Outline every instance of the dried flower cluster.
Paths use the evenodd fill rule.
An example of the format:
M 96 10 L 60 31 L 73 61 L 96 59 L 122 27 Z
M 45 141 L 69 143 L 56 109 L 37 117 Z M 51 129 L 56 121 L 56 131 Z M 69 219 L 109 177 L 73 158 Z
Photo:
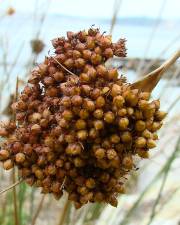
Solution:
M 32 41 L 31 39 L 31 44 L 32 52 L 38 55 L 39 54 L 42 52 L 45 46 L 45 45 L 42 40 L 38 39 L 33 39 Z
M 57 199 L 61 197 L 64 189 L 69 195 L 69 199 L 75 203 L 75 207 L 79 208 L 88 202 L 105 202 L 117 207 L 117 193 L 124 193 L 123 178 L 131 170 L 135 168 L 132 156 L 137 155 L 143 158 L 148 158 L 148 150 L 156 146 L 155 141 L 158 137 L 156 131 L 162 126 L 162 120 L 166 114 L 159 110 L 160 104 L 158 100 L 149 102 L 150 93 L 140 91 L 136 89 L 131 90 L 131 85 L 127 83 L 123 77 L 119 77 L 117 69 L 106 69 L 105 64 L 106 60 L 115 56 L 126 57 L 125 40 L 121 39 L 115 44 L 111 42 L 111 37 L 100 33 L 98 29 L 90 28 L 88 32 L 82 31 L 77 33 L 67 32 L 67 39 L 63 38 L 54 39 L 52 43 L 55 49 L 55 57 L 46 57 L 44 62 L 33 70 L 27 86 L 23 90 L 17 102 L 12 105 L 14 111 L 16 124 L 12 122 L 6 127 L 0 129 L 0 135 L 6 137 L 0 152 L 0 159 L 3 163 L 4 169 L 11 169 L 14 165 L 18 166 L 22 178 L 30 185 L 41 187 L 43 193 L 53 193 Z

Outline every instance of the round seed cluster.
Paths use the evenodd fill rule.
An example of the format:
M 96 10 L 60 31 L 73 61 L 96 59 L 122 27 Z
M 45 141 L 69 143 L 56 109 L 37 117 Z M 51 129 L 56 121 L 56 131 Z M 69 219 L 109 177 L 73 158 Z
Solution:
M 126 53 L 125 46 L 125 40 L 121 39 L 116 43 L 112 43 L 111 37 L 100 33 L 98 29 L 90 28 L 87 32 L 81 31 L 77 33 L 67 32 L 67 40 L 63 37 L 52 40 L 56 55 L 47 57 L 44 62 L 32 71 L 28 84 L 21 93 L 17 102 L 12 105 L 15 117 L 15 122 L 10 122 L 8 126 L 0 129 L 0 135 L 6 137 L 0 151 L 0 159 L 5 170 L 11 169 L 15 165 L 19 168 L 20 176 L 30 185 L 41 187 L 43 193 L 52 193 L 58 200 L 62 195 L 63 190 L 68 192 L 70 200 L 74 202 L 76 209 L 89 202 L 105 202 L 117 207 L 117 193 L 124 193 L 124 177 L 135 167 L 133 159 L 134 154 L 144 158 L 148 158 L 148 150 L 156 146 L 155 141 L 158 137 L 156 132 L 162 125 L 162 120 L 166 114 L 159 110 L 160 104 L 159 100 L 149 101 L 150 93 L 140 91 L 132 88 L 123 77 L 119 77 L 117 69 L 107 69 L 105 65 L 106 60 L 114 56 L 125 57 Z

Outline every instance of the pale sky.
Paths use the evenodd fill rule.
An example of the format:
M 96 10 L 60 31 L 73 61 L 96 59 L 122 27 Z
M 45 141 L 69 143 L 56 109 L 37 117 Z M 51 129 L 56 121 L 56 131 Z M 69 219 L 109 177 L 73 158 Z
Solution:
M 113 10 L 114 0 L 87 0 L 89 1 L 83 0 L 0 0 L 0 9 L 4 8 L 8 5 L 15 7 L 17 11 L 28 12 L 33 12 L 36 4 L 40 9 L 44 10 L 47 6 L 47 2 L 51 2 L 50 4 L 49 13 L 57 14 L 62 15 L 78 16 L 90 18 L 111 18 Z M 144 16 L 148 17 L 157 18 L 158 13 L 164 2 L 164 9 L 162 13 L 162 18 L 173 19 L 180 19 L 180 0 L 118 0 L 122 2 L 119 12 L 119 16 L 126 17 L 144 17 Z

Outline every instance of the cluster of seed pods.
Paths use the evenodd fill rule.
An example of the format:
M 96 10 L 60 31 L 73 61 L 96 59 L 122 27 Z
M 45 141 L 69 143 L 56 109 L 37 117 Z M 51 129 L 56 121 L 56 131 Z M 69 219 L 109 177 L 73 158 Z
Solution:
M 131 88 L 131 84 L 127 83 L 124 77 L 118 75 L 117 69 L 108 69 L 105 65 L 106 60 L 115 56 L 126 57 L 125 40 L 121 39 L 116 43 L 112 43 L 111 37 L 102 33 L 97 29 L 91 27 L 88 31 L 81 31 L 77 33 L 67 32 L 67 39 L 63 37 L 54 39 L 52 43 L 55 50 L 55 55 L 46 57 L 43 63 L 37 66 L 32 72 L 28 83 L 20 95 L 17 102 L 13 103 L 12 107 L 15 117 L 15 122 L 10 122 L 8 126 L 1 128 L 0 133 L 4 140 L 0 150 L 0 159 L 3 163 L 3 167 L 7 170 L 17 165 L 21 178 L 30 185 L 42 188 L 42 193 L 52 193 L 58 200 L 65 190 L 67 192 L 70 200 L 74 202 L 76 209 L 89 202 L 102 202 L 117 206 L 117 197 L 119 193 L 124 193 L 124 178 L 131 170 L 135 169 L 134 156 L 138 155 L 142 158 L 148 158 L 148 150 L 156 146 L 155 142 L 158 138 L 156 132 L 162 125 L 162 121 L 166 114 L 159 110 L 160 104 L 159 100 L 149 101 L 150 93 Z

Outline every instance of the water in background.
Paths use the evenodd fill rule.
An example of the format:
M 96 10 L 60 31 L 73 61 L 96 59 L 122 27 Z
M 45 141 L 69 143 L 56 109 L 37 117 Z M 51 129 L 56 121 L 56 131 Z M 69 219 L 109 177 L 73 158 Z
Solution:
M 18 13 L 10 17 L 6 17 L 0 21 L 0 80 L 5 72 L 2 65 L 3 59 L 3 47 L 7 52 L 7 71 L 11 71 L 11 84 L 5 89 L 6 93 L 10 91 L 14 92 L 15 81 L 17 74 L 21 79 L 27 72 L 27 67 L 30 61 L 32 55 L 30 45 L 30 41 L 35 38 L 36 34 L 40 29 L 40 34 L 39 36 L 44 42 L 46 46 L 44 50 L 37 59 L 37 62 L 41 62 L 48 53 L 48 49 L 53 54 L 53 49 L 50 42 L 53 38 L 65 35 L 67 30 L 78 31 L 84 29 L 88 29 L 92 24 L 96 24 L 97 27 L 101 27 L 101 31 L 109 31 L 110 25 L 110 20 L 102 20 L 93 18 L 91 19 L 87 19 L 57 15 L 48 15 L 42 24 L 40 19 L 33 19 L 33 14 L 22 14 Z M 180 37 L 179 24 L 178 22 L 172 22 L 160 23 L 157 28 L 155 34 L 154 32 L 150 48 L 147 56 L 145 53 L 149 39 L 154 29 L 154 22 L 144 24 L 142 20 L 139 24 L 131 19 L 128 23 L 120 20 L 116 24 L 113 34 L 113 40 L 115 41 L 121 38 L 127 38 L 127 52 L 129 57 L 145 57 L 154 58 L 159 57 L 161 52 L 179 35 Z M 180 45 L 180 38 L 175 42 L 173 42 L 171 48 L 163 55 L 160 56 L 163 58 L 168 58 Z M 171 98 L 165 98 L 165 103 L 169 105 L 169 100 L 172 101 L 180 94 L 178 87 L 173 87 L 173 94 Z M 155 97 L 158 97 L 163 87 L 167 85 L 167 81 L 161 81 L 154 93 Z M 136 74 L 129 72 L 124 75 L 127 75 L 130 82 L 136 79 Z M 16 61 L 16 67 L 12 67 Z

